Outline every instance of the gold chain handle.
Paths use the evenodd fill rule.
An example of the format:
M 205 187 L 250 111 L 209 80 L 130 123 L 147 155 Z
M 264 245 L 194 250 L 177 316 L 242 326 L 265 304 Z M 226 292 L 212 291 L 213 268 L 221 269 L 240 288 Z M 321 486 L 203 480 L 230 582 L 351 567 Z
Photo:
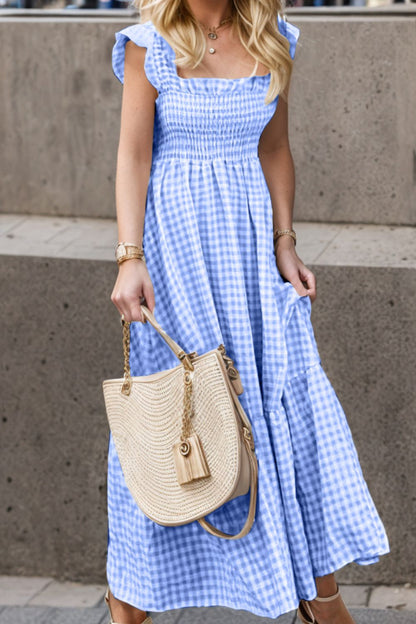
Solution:
M 121 392 L 126 395 L 130 394 L 132 383 L 129 360 L 130 354 L 130 323 L 123 318 L 122 317 L 121 322 L 123 330 L 123 342 L 124 364 L 124 381 L 122 385 Z
M 141 304 L 142 313 L 144 317 L 144 322 L 150 321 L 150 323 L 162 337 L 183 365 L 186 370 L 193 371 L 192 357 L 197 354 L 196 352 L 186 353 L 166 332 L 157 321 L 152 312 L 148 309 L 146 305 Z M 121 323 L 123 327 L 123 340 L 124 362 L 124 382 L 122 388 L 122 392 L 127 395 L 130 393 L 132 382 L 129 363 L 130 345 L 130 322 L 121 317 Z
M 181 440 L 184 445 L 188 445 L 187 440 L 191 432 L 192 398 L 192 379 L 194 371 L 192 370 L 188 370 L 183 359 L 181 360 L 184 365 L 184 395 L 183 408 Z M 130 357 L 130 322 L 125 320 L 124 318 L 121 318 L 121 322 L 123 330 L 123 344 L 124 366 L 124 380 L 122 385 L 121 392 L 126 395 L 130 395 L 132 384 L 132 380 L 129 361 Z
M 183 406 L 182 425 L 182 429 L 180 438 L 182 442 L 181 451 L 185 455 L 189 450 L 189 444 L 187 440 L 191 433 L 191 426 L 192 404 L 192 383 L 193 371 L 184 370 L 184 395 Z

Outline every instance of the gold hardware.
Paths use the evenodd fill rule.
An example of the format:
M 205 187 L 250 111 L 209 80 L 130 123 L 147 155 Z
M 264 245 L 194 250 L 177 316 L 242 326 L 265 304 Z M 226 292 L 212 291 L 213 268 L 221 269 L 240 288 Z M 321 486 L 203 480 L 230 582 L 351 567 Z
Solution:
M 255 447 L 253 438 L 251 433 L 249 429 L 245 426 L 243 426 L 243 435 L 245 439 L 249 444 L 252 451 L 253 450 L 254 452 Z
M 194 369 L 191 359 L 188 354 L 183 351 L 178 355 L 178 357 L 184 366 L 186 370 L 193 371 Z
M 124 363 L 124 381 L 122 385 L 121 392 L 126 395 L 130 394 L 132 385 L 132 381 L 130 371 L 129 359 L 130 351 L 130 322 L 125 320 L 123 315 L 121 319 L 123 331 L 123 341 Z
M 194 370 L 186 370 L 184 376 L 185 384 L 190 384 L 192 383 L 192 379 L 194 372 Z
M 125 379 L 122 385 L 121 392 L 126 395 L 129 395 L 131 391 L 131 380 L 129 379 Z
M 225 346 L 221 343 L 218 347 L 218 349 L 222 355 L 224 362 L 226 366 L 227 373 L 232 382 L 235 389 L 238 395 L 242 393 L 243 389 L 241 381 L 239 372 L 235 366 L 233 366 L 234 362 L 232 358 L 226 355 Z
M 226 352 L 224 345 L 221 343 L 218 348 L 220 351 L 222 355 L 224 361 L 228 371 L 228 368 L 233 362 L 232 358 L 227 355 Z
M 185 444 L 190 434 L 190 423 L 192 407 L 192 383 L 193 371 L 185 370 L 184 373 L 184 389 L 183 406 L 182 425 L 182 429 L 180 439 Z
M 237 379 L 239 375 L 239 374 L 236 368 L 230 365 L 228 369 L 228 373 L 231 379 Z
M 190 446 L 188 441 L 186 441 L 181 443 L 179 449 L 180 449 L 180 453 L 185 456 L 189 454 L 190 450 Z

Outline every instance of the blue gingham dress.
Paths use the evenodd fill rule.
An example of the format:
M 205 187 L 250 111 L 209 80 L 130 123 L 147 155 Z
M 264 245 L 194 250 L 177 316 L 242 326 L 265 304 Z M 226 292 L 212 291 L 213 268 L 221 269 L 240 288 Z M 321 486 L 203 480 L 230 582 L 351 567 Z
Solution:
M 276 109 L 277 99 L 266 106 L 264 100 L 271 75 L 234 79 L 208 78 L 183 79 L 177 75 L 173 50 L 150 21 L 126 27 L 117 33 L 112 57 L 114 74 L 123 83 L 124 52 L 127 39 L 146 48 L 145 73 L 158 92 L 155 109 L 153 156 L 147 195 L 143 239 L 147 265 L 155 291 L 155 316 L 167 333 L 187 351 L 203 353 L 223 343 L 239 371 L 244 389 L 240 399 L 252 425 L 259 467 L 258 498 L 255 522 L 247 537 L 232 541 L 210 535 L 196 522 L 174 527 L 161 526 L 146 517 L 135 503 L 126 486 L 111 435 L 108 460 L 108 535 L 107 578 L 113 594 L 119 599 L 147 611 L 164 611 L 183 607 L 221 605 L 273 618 L 296 608 L 301 598 L 312 599 L 317 595 L 314 577 L 330 573 L 353 561 L 364 566 L 378 561 L 378 556 L 389 552 L 388 538 L 366 484 L 343 409 L 321 365 L 310 317 L 311 305 L 309 296 L 299 296 L 293 286 L 282 278 L 275 263 L 271 198 L 258 156 L 259 136 Z M 131 323 L 131 374 L 144 375 L 177 366 L 178 360 L 150 323 Z M 246 518 L 250 493 L 231 500 L 206 518 L 226 533 L 238 533 Z M 288 38 L 293 58 L 299 33 L 298 28 L 278 17 L 279 30 Z

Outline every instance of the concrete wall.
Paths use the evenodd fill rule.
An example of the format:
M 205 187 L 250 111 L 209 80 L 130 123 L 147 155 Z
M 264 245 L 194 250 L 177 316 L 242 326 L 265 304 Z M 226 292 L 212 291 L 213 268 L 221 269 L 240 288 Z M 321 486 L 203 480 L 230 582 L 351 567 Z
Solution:
M 377 223 L 415 224 L 416 220 L 416 84 L 413 78 L 416 53 L 416 12 L 409 11 L 407 16 L 358 15 L 351 17 L 299 16 L 294 9 L 289 19 L 301 29 L 292 86 L 290 124 L 292 150 L 296 162 L 297 180 L 296 215 L 301 220 Z M 0 56 L 2 60 L 2 88 L 0 94 L 0 127 L 2 183 L 0 189 L 0 211 L 58 215 L 114 216 L 114 181 L 122 88 L 112 73 L 111 54 L 115 32 L 138 19 L 79 18 L 1 17 L 0 22 Z

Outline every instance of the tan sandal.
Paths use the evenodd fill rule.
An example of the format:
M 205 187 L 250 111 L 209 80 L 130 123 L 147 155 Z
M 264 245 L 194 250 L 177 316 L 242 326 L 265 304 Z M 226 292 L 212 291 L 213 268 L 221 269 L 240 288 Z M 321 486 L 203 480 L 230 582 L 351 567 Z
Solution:
M 113 621 L 113 617 L 111 611 L 109 599 L 109 595 L 110 589 L 108 585 L 106 591 L 104 598 L 106 604 L 108 608 L 110 615 L 110 620 L 109 624 L 117 624 Z M 151 616 L 146 613 L 146 619 L 142 621 L 144 622 L 141 624 L 153 624 L 153 622 Z
M 305 624 L 319 624 L 314 615 L 308 601 L 301 599 L 297 611 L 297 615 L 300 620 Z M 317 596 L 314 600 L 321 602 L 328 602 L 336 599 L 340 594 L 339 587 L 337 583 L 337 589 L 336 593 L 331 596 L 327 597 L 323 597 Z

